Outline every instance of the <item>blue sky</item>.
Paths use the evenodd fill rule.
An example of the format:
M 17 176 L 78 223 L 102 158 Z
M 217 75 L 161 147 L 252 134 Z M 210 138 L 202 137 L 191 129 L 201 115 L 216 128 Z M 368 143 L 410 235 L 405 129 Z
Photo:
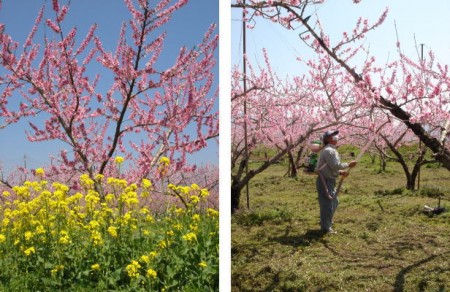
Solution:
M 172 63 L 181 46 L 185 45 L 189 48 L 200 42 L 211 23 L 219 24 L 218 12 L 219 6 L 218 1 L 211 1 L 191 0 L 186 6 L 176 12 L 171 20 L 164 28 L 167 32 L 164 51 L 160 58 L 161 62 L 167 62 Z M 103 42 L 104 48 L 114 51 L 117 44 L 118 35 L 122 21 L 129 19 L 129 13 L 123 1 L 119 0 L 114 1 L 108 0 L 77 0 L 71 2 L 71 7 L 64 24 L 68 27 L 77 26 L 79 39 L 84 36 L 93 22 L 98 23 L 97 33 Z M 0 158 L 6 171 L 16 165 L 22 166 L 26 157 L 27 166 L 31 168 L 39 167 L 47 163 L 49 154 L 55 154 L 60 148 L 68 148 L 62 144 L 54 142 L 47 142 L 31 143 L 27 141 L 24 132 L 28 127 L 28 123 L 24 122 L 0 130 Z M 50 8 L 53 1 L 4 0 L 0 12 L 0 22 L 5 24 L 7 32 L 12 35 L 14 39 L 22 42 L 27 36 L 33 25 L 39 10 L 44 2 Z M 207 163 L 218 164 L 218 146 L 215 141 L 211 141 L 210 146 L 194 155 L 190 159 L 199 165 Z M 215 70 L 216 87 L 218 85 L 218 61 Z M 42 35 L 42 30 L 34 37 L 37 41 Z M 44 19 L 49 18 L 54 15 L 48 15 Z M 216 52 L 217 59 L 220 52 Z M 217 111 L 219 106 L 217 101 Z M 51 9 L 47 9 L 51 13 Z
M 370 51 L 381 64 L 396 57 L 396 33 L 394 23 L 396 24 L 399 37 L 404 52 L 413 58 L 419 58 L 414 44 L 424 44 L 424 56 L 431 48 L 435 53 L 436 59 L 447 64 L 450 64 L 450 21 L 448 15 L 450 8 L 450 2 L 437 0 L 424 1 L 412 0 L 398 0 L 394 1 L 384 0 L 371 1 L 365 0 L 355 6 L 352 0 L 329 1 L 322 5 L 318 6 L 316 11 L 326 32 L 337 42 L 341 37 L 341 32 L 352 30 L 359 16 L 368 18 L 370 23 L 374 23 L 383 12 L 385 7 L 389 7 L 388 15 L 383 25 L 375 30 L 368 33 L 365 45 L 370 46 Z M 281 78 L 287 74 L 291 76 L 302 73 L 304 68 L 295 59 L 299 56 L 305 59 L 312 54 L 312 50 L 304 46 L 297 35 L 303 31 L 301 27 L 294 31 L 288 31 L 278 25 L 266 20 L 258 19 L 255 28 L 247 31 L 247 52 L 250 59 L 262 64 L 262 48 L 266 48 L 275 71 L 279 73 Z M 231 13 L 231 63 L 242 65 L 242 26 L 241 22 L 242 16 L 241 9 L 234 8 Z M 308 23 L 317 19 L 314 14 Z

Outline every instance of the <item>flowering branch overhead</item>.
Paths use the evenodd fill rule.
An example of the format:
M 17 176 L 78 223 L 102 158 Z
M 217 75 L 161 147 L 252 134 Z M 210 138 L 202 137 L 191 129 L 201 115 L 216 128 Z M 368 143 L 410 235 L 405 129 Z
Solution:
M 301 39 L 322 59 L 325 55 L 330 58 L 351 76 L 351 82 L 355 85 L 356 99 L 367 108 L 371 108 L 375 106 L 388 111 L 390 115 L 406 125 L 421 141 L 435 153 L 444 166 L 450 169 L 450 152 L 435 134 L 428 131 L 429 125 L 443 127 L 450 120 L 449 97 L 450 79 L 448 75 L 448 65 L 434 64 L 434 58 L 431 53 L 428 63 L 421 61 L 414 61 L 399 50 L 399 60 L 387 64 L 385 70 L 376 66 L 375 58 L 369 55 L 359 70 L 348 62 L 364 49 L 358 42 L 364 41 L 366 34 L 380 26 L 386 20 L 388 9 L 381 13 L 379 19 L 372 24 L 362 18 L 358 19 L 353 30 L 349 32 L 344 32 L 340 41 L 333 43 L 330 36 L 323 30 L 319 19 L 316 20 L 314 26 L 308 20 L 310 16 L 306 12 L 308 7 L 317 8 L 324 1 L 249 1 L 245 3 L 241 1 L 235 1 L 232 7 L 244 8 L 247 14 L 251 14 L 254 22 L 256 17 L 265 18 L 290 30 L 294 29 L 293 22 L 305 28 L 305 32 L 301 33 Z M 378 84 L 373 80 L 382 80 Z M 396 45 L 400 49 L 400 41 Z M 355 5 L 361 1 L 354 1 Z
M 7 24 L 0 24 L 0 64 L 5 73 L 0 80 L 0 86 L 5 88 L 0 97 L 1 105 L 1 116 L 6 124 L 12 124 L 25 117 L 33 117 L 41 114 L 45 119 L 44 124 L 32 118 L 27 136 L 30 141 L 61 140 L 69 146 L 70 152 L 63 150 L 59 156 L 60 165 L 54 166 L 48 174 L 65 172 L 88 172 L 92 178 L 96 173 L 105 174 L 112 171 L 111 158 L 119 153 L 123 153 L 129 161 L 141 166 L 132 181 L 154 173 L 158 159 L 164 155 L 173 159 L 173 172 L 191 169 L 186 160 L 186 153 L 192 153 L 205 147 L 209 138 L 218 136 L 218 115 L 215 106 L 218 90 L 213 88 L 214 78 L 213 70 L 216 65 L 214 53 L 219 43 L 214 24 L 207 30 L 203 39 L 193 49 L 181 48 L 173 63 L 164 68 L 159 61 L 167 33 L 160 30 L 171 20 L 173 14 L 188 4 L 187 0 L 168 1 L 164 0 L 158 2 L 123 0 L 132 18 L 121 26 L 116 51 L 107 51 L 97 33 L 97 24 L 92 25 L 83 39 L 77 42 L 78 32 L 76 28 L 70 28 L 66 34 L 64 21 L 71 8 L 55 0 L 51 3 L 55 17 L 44 21 L 54 38 L 47 37 L 38 41 L 36 33 L 43 21 L 44 6 L 40 12 L 20 54 L 20 45 L 7 34 Z M 21 107 L 15 110 L 7 104 L 15 92 L 21 92 Z M 106 92 L 98 91 L 99 84 L 106 74 L 112 77 L 112 82 Z M 98 74 L 91 74 L 94 65 L 102 67 Z

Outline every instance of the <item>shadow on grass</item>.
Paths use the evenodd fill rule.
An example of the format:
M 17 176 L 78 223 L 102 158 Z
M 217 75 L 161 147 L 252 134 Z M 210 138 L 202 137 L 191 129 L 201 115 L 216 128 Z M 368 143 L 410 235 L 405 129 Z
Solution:
M 311 243 L 316 242 L 321 242 L 323 237 L 327 234 L 322 231 L 323 230 L 307 230 L 306 234 L 300 235 L 292 235 L 286 234 L 282 236 L 269 238 L 269 240 L 278 242 L 279 243 L 285 245 L 289 245 L 295 247 L 305 247 L 311 245 Z
M 436 257 L 443 256 L 449 253 L 450 252 L 447 252 L 442 254 L 436 255 L 432 255 L 415 263 L 404 268 L 397 274 L 396 279 L 394 286 L 394 291 L 396 292 L 400 292 L 404 291 L 405 277 L 408 273 L 409 273 L 414 269 L 419 267 L 424 264 L 429 262 L 435 259 Z M 443 288 L 438 291 L 445 291 L 445 287 L 440 287 Z M 422 281 L 420 285 L 424 285 Z M 419 290 L 422 291 L 422 289 Z

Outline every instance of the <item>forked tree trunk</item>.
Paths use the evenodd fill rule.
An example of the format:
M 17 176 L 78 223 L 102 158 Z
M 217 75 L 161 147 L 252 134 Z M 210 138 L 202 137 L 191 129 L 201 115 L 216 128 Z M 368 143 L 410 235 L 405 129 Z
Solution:
M 239 209 L 240 201 L 241 189 L 243 189 L 239 187 L 239 184 L 233 183 L 231 187 L 231 213 L 233 214 Z
M 385 136 L 381 135 L 381 136 L 385 141 L 390 150 L 393 152 L 396 157 L 396 161 L 401 164 L 405 174 L 406 180 L 406 189 L 411 190 L 415 190 L 415 184 L 419 171 L 423 164 L 431 162 L 429 161 L 425 161 L 424 159 L 426 151 L 426 147 L 420 152 L 411 172 L 406 161 L 403 156 L 396 148 Z
M 296 178 L 298 173 L 294 157 L 291 151 L 288 152 L 289 167 L 288 174 L 289 172 L 289 177 Z

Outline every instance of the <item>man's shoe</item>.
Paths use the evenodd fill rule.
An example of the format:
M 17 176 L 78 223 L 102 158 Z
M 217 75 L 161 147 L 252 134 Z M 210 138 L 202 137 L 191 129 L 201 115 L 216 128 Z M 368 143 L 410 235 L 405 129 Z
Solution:
M 326 231 L 326 233 L 331 234 L 337 234 L 337 231 L 334 230 L 330 228 L 330 229 Z
M 335 234 L 338 232 L 336 231 L 331 228 L 327 230 L 323 229 L 321 229 L 321 232 L 324 234 Z

